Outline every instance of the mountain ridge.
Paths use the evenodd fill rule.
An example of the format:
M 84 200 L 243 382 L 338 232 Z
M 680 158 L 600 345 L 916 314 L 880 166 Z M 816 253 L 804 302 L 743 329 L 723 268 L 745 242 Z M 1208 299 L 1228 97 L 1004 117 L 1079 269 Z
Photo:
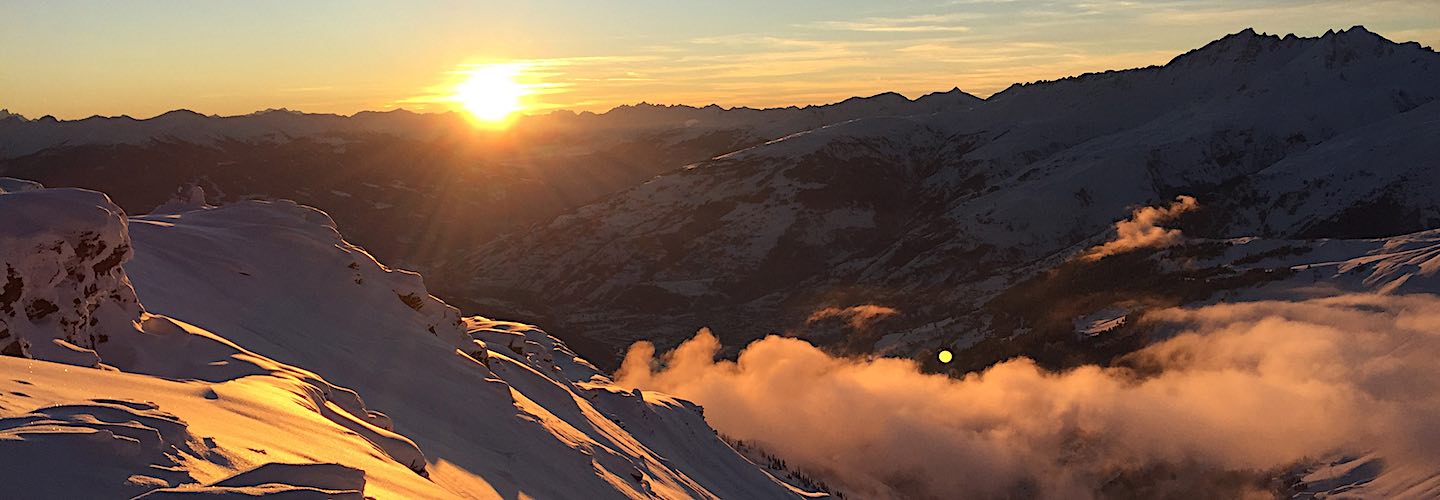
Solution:
M 94 115 L 82 118 L 62 119 L 47 114 L 35 119 L 28 119 L 19 114 L 11 113 L 6 109 L 0 109 L 0 119 L 14 117 L 26 121 L 45 121 L 57 124 L 93 121 L 144 122 L 190 118 L 220 120 L 274 115 L 334 119 L 349 119 L 379 115 L 409 115 L 435 117 L 454 117 L 463 113 L 458 111 L 419 112 L 400 107 L 386 110 L 362 110 L 352 113 L 310 112 L 285 108 L 272 108 L 234 115 L 205 114 L 186 108 L 177 108 L 145 118 L 137 118 L 128 114 L 110 115 Z M 629 110 L 640 109 L 679 110 L 697 111 L 702 110 L 737 111 L 819 110 L 850 104 L 897 98 L 913 103 L 945 96 L 971 97 L 984 100 L 954 87 L 949 90 L 929 92 L 912 99 L 892 90 L 867 96 L 854 96 L 828 103 L 767 107 L 756 107 L 740 105 L 726 107 L 714 103 L 701 105 L 687 104 L 662 104 L 643 101 L 629 104 L 620 104 L 600 112 L 561 109 L 542 113 L 523 115 L 520 120 L 546 119 L 555 116 L 605 116 L 612 113 L 622 114 Z
M 1052 261 L 1091 244 L 1133 208 L 1186 194 L 1199 195 L 1209 237 L 1268 235 L 1254 220 L 1224 215 L 1261 202 L 1294 198 L 1298 192 L 1236 187 L 1241 179 L 1333 139 L 1347 140 L 1374 123 L 1428 123 L 1440 91 L 1440 55 L 1414 44 L 1395 44 L 1360 28 L 1314 38 L 1260 36 L 1251 30 L 1233 34 L 1156 68 L 1095 74 L 1014 89 L 960 110 L 897 118 L 871 117 L 810 130 L 667 174 L 566 214 L 528 232 L 511 234 L 478 249 L 461 273 L 475 276 L 465 296 L 491 307 L 508 307 L 544 318 L 555 328 L 591 332 L 616 350 L 640 338 L 665 342 L 709 325 L 734 346 L 773 331 L 795 331 L 861 352 L 874 351 L 878 336 L 909 337 L 912 344 L 885 342 L 896 354 L 913 356 L 944 341 L 910 334 L 927 324 L 953 322 L 970 311 L 979 311 L 1001 283 L 1038 272 L 1030 266 Z M 872 302 L 906 311 L 907 318 L 892 320 L 890 332 L 815 331 L 804 322 L 812 310 Z M 1440 152 L 1418 133 L 1395 138 L 1398 153 L 1369 169 L 1394 181 L 1407 172 L 1437 168 L 1426 156 Z M 1404 199 L 1423 215 L 1394 231 L 1409 232 L 1435 227 L 1440 200 L 1421 194 Z M 516 304 L 517 298 L 534 296 L 566 304 L 564 308 Z M 1311 209 L 1311 227 L 1347 205 Z M 623 321 L 629 327 L 610 331 L 599 325 Z M 747 324 L 746 318 L 762 318 L 763 325 Z M 1357 204 L 1363 194 L 1341 198 Z

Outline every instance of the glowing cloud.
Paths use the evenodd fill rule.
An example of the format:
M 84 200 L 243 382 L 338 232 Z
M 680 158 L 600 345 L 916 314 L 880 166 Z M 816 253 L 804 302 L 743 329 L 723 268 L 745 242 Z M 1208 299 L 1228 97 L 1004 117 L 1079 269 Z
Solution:
M 630 351 L 616 377 L 622 384 L 672 393 L 704 405 L 709 423 L 730 436 L 763 445 L 791 463 L 848 493 L 868 498 L 1094 497 L 1109 488 L 1144 487 L 1151 494 L 1209 491 L 1219 498 L 1264 494 L 1266 473 L 1309 458 L 1371 453 L 1383 458 L 1383 474 L 1365 487 L 1378 496 L 1400 494 L 1440 469 L 1440 436 L 1433 425 L 1440 413 L 1440 301 L 1437 297 L 1357 295 L 1297 302 L 1259 302 L 1160 312 L 1160 321 L 1182 333 L 1130 356 L 1136 370 L 1088 366 L 1060 373 L 1045 371 L 1026 358 L 1008 361 L 962 379 L 922 373 L 913 361 L 901 359 L 854 360 L 834 357 L 801 340 L 771 336 L 749 345 L 734 362 L 713 360 L 721 344 L 706 330 L 657 360 L 653 346 L 639 342 Z
M 1108 256 L 1143 248 L 1172 246 L 1182 240 L 1181 230 L 1163 228 L 1158 225 L 1172 220 L 1184 213 L 1197 209 L 1199 205 L 1194 197 L 1182 195 L 1166 207 L 1143 207 L 1135 210 L 1130 218 L 1115 223 L 1116 235 L 1115 239 L 1088 251 L 1084 258 L 1095 260 Z
M 890 307 L 867 304 L 844 308 L 828 307 L 816 311 L 808 317 L 807 323 L 812 323 L 831 318 L 843 318 L 851 327 L 862 330 L 882 318 L 897 315 L 900 311 Z

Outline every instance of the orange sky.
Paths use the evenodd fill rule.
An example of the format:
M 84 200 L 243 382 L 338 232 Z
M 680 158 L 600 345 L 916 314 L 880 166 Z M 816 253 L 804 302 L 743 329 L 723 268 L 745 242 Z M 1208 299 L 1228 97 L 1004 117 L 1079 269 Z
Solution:
M 126 114 L 143 118 L 181 107 L 212 114 L 241 114 L 268 108 L 341 113 L 402 107 L 419 110 L 458 109 L 451 95 L 466 71 L 493 63 L 523 68 L 519 78 L 530 93 L 522 99 L 530 112 L 559 108 L 599 110 L 634 102 L 771 106 L 832 102 L 851 96 L 896 91 L 912 96 L 957 87 L 984 97 L 1015 82 L 1163 63 L 1181 52 L 1252 25 L 1261 32 L 1312 35 L 1361 23 L 1391 39 L 1440 43 L 1440 11 L 1433 0 L 1322 1 L 1075 1 L 975 0 L 868 2 L 849 0 L 779 2 L 747 0 L 716 2 L 627 1 L 435 2 L 220 0 L 197 4 L 175 0 L 144 2 L 0 2 L 6 28 L 0 31 L 0 107 L 32 117 L 49 114 L 64 118 Z

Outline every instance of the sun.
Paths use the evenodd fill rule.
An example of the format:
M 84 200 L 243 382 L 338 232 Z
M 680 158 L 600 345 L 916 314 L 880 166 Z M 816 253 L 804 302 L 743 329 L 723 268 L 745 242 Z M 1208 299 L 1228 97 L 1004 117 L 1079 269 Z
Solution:
M 518 80 L 523 68 L 518 65 L 508 64 L 497 64 L 478 67 L 465 71 L 465 79 L 455 86 L 453 100 L 461 105 L 469 115 L 477 121 L 493 125 L 503 124 L 516 113 L 524 108 L 523 98 L 530 93 L 529 88 Z

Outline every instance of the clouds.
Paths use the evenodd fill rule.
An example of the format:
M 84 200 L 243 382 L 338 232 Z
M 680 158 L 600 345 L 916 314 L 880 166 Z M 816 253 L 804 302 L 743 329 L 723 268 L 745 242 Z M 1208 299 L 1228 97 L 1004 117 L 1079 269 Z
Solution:
M 895 33 L 962 33 L 972 30 L 961 23 L 968 20 L 975 20 L 981 16 L 975 14 L 949 13 L 947 14 L 922 14 L 903 17 L 872 17 L 847 21 L 820 21 L 806 25 L 818 28 L 860 32 Z
M 1160 224 L 1170 222 L 1180 215 L 1198 209 L 1199 205 L 1194 197 L 1181 195 L 1173 202 L 1163 207 L 1142 207 L 1135 210 L 1130 218 L 1115 223 L 1116 236 L 1112 240 L 1091 249 L 1083 257 L 1090 260 L 1097 260 L 1107 256 L 1131 251 L 1143 248 L 1157 248 L 1175 245 L 1182 240 L 1181 230 L 1161 227 Z
M 870 304 L 864 304 L 845 308 L 833 307 L 827 307 L 814 312 L 807 318 L 807 323 L 813 323 L 833 318 L 840 318 L 857 330 L 864 329 L 880 319 L 900 314 L 899 310 L 889 307 Z
M 1374 451 L 1385 457 L 1387 473 L 1367 486 L 1371 493 L 1395 493 L 1406 486 L 1406 473 L 1431 474 L 1440 467 L 1440 433 L 1432 430 L 1440 415 L 1440 305 L 1433 296 L 1397 297 L 1358 295 L 1297 302 L 1260 302 L 1161 312 L 1146 324 L 1179 331 L 1178 336 L 1131 355 L 1131 369 L 1088 366 L 1061 373 L 1047 372 L 1024 358 L 1005 362 L 961 379 L 921 373 L 915 363 L 900 359 L 853 360 L 833 357 L 801 340 L 772 336 L 749 345 L 734 362 L 712 360 L 720 344 L 707 330 L 659 359 L 646 342 L 633 346 L 617 376 L 622 384 L 666 391 L 701 403 L 711 424 L 734 437 L 763 444 L 796 465 L 849 492 L 868 497 L 1038 496 L 1052 498 L 1082 497 L 1116 487 L 1196 488 L 1236 495 L 1261 492 L 1263 473 L 1240 481 L 1222 471 L 1267 471 L 1313 457 Z

